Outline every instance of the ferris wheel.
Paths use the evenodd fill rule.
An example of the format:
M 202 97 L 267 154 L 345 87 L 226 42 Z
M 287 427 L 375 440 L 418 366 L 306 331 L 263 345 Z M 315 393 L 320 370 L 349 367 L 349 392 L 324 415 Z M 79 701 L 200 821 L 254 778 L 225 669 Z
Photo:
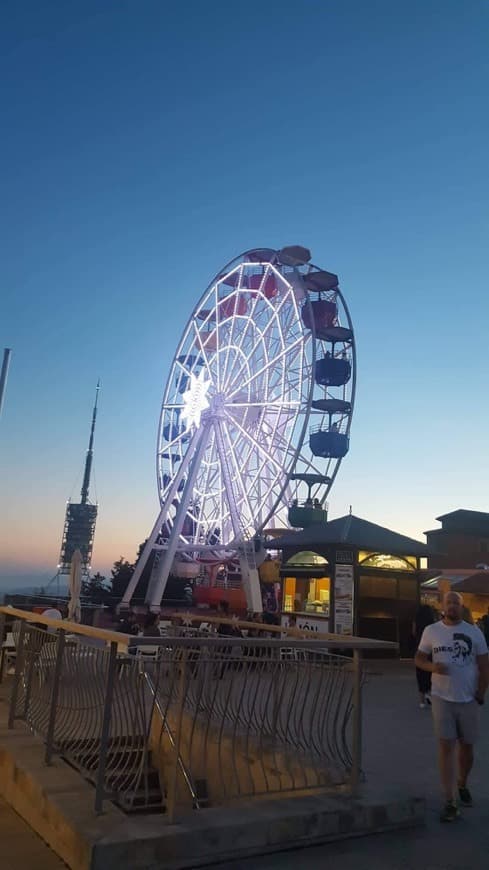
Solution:
M 147 604 L 158 609 L 174 560 L 185 562 L 207 553 L 237 556 L 250 610 L 262 610 L 254 541 L 264 532 L 301 523 L 301 510 L 307 509 L 314 522 L 326 516 L 324 503 L 348 448 L 355 389 L 356 359 L 352 322 L 336 275 L 310 264 L 310 251 L 297 245 L 277 250 L 261 248 L 248 251 L 221 269 L 197 303 L 184 330 L 171 365 L 161 407 L 156 460 L 158 488 L 161 510 L 121 604 L 129 604 L 150 552 L 158 550 L 147 594 Z

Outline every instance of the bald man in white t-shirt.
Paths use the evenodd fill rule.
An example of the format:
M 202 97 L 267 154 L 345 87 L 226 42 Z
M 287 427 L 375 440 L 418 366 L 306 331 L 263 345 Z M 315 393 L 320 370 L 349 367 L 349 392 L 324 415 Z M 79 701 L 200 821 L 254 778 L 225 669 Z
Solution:
M 485 693 L 489 683 L 489 668 L 488 649 L 484 636 L 479 628 L 463 620 L 463 600 L 461 594 L 451 591 L 444 596 L 444 617 L 441 621 L 428 626 L 423 632 L 415 658 L 416 667 L 432 673 L 432 686 L 431 695 L 434 726 L 439 743 L 439 759 L 441 779 L 447 801 L 439 819 L 445 822 L 454 821 L 460 814 L 456 797 L 456 779 L 455 748 L 458 743 L 458 795 L 462 806 L 472 807 L 472 797 L 466 783 L 474 760 L 473 747 L 478 735 L 479 705 L 483 704 Z

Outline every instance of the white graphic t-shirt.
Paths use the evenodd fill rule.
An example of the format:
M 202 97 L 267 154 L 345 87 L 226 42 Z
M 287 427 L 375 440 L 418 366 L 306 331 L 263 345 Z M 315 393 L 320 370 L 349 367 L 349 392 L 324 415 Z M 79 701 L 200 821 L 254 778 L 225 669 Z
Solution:
M 441 621 L 425 627 L 418 649 L 426 655 L 431 655 L 434 663 L 442 663 L 448 667 L 448 675 L 432 674 L 432 694 L 448 701 L 457 702 L 469 702 L 474 700 L 478 682 L 478 669 L 476 657 L 487 653 L 488 649 L 484 636 L 479 628 L 463 621 L 455 625 L 447 625 Z

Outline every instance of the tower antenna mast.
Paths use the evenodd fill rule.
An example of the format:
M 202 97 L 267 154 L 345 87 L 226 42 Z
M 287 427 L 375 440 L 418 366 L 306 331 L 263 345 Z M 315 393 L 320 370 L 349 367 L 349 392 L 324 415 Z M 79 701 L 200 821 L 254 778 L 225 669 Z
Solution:
M 81 504 L 87 504 L 88 500 L 91 471 L 93 458 L 93 449 L 95 425 L 96 421 L 98 397 L 100 386 L 100 380 L 97 381 L 95 401 L 93 410 L 89 443 L 86 458 L 81 493 Z

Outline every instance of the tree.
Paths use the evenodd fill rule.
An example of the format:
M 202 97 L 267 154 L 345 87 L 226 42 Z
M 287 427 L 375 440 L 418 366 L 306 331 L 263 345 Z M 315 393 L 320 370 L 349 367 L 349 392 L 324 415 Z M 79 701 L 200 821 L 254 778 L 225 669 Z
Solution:
M 98 572 L 96 574 L 83 581 L 81 591 L 82 596 L 88 598 L 91 604 L 101 604 L 105 602 L 109 592 L 109 588 L 106 582 L 106 578 Z
M 129 562 L 121 555 L 119 559 L 115 562 L 111 571 L 111 597 L 118 602 L 121 600 L 134 571 L 135 565 Z
M 110 597 L 113 604 L 118 604 L 123 597 L 138 562 L 142 554 L 147 541 L 143 541 L 139 547 L 135 563 L 130 563 L 122 556 L 115 562 L 111 571 L 111 578 Z M 155 552 L 153 549 L 144 567 L 139 581 L 132 597 L 133 601 L 143 603 L 145 598 L 155 559 Z M 162 600 L 185 600 L 184 589 L 185 585 L 180 578 L 173 577 L 170 573 L 164 595 Z

